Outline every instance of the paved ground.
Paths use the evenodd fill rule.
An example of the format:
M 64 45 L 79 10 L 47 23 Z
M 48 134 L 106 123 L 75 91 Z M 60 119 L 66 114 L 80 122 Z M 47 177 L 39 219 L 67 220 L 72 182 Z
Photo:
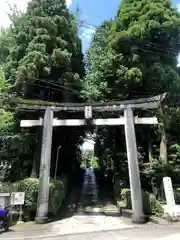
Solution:
M 33 223 L 13 227 L 11 231 L 0 234 L 0 239 L 13 240 L 30 239 L 41 239 L 78 240 L 88 240 L 93 239 L 104 240 L 109 239 L 128 240 L 133 239 L 131 240 L 157 239 L 161 240 L 161 237 L 171 236 L 168 238 L 162 238 L 162 240 L 173 240 L 180 239 L 180 225 L 172 225 L 160 226 L 151 224 L 143 225 L 133 225 L 130 220 L 121 218 L 119 212 L 106 188 L 100 189 L 96 183 L 93 171 L 90 169 L 85 173 L 84 184 L 81 194 L 76 191 L 72 193 L 72 197 L 68 204 L 68 210 L 62 219 L 46 225 L 37 225 Z M 75 205 L 74 195 L 80 194 L 79 200 Z
M 117 240 L 179 240 L 180 238 L 180 226 L 177 227 L 169 228 L 166 227 L 160 228 L 137 229 L 112 231 L 101 232 L 95 233 L 90 233 L 86 234 L 69 236 L 59 237 L 58 237 L 54 239 L 65 240 L 110 240 L 108 239 Z M 50 240 L 50 238 L 46 238 L 48 239 Z
M 109 195 L 104 191 L 100 190 L 98 185 L 96 183 L 95 177 L 94 173 L 92 169 L 88 169 L 85 174 L 81 197 L 76 211 L 72 217 L 64 219 L 52 224 L 52 232 L 63 234 L 80 233 L 84 233 L 98 231 L 113 230 L 131 228 L 135 227 L 135 226 L 122 220 L 120 217 L 119 209 L 116 206 Z
M 129 229 L 127 230 L 109 231 L 95 233 L 91 233 L 78 235 L 67 236 L 61 237 L 55 237 L 55 239 L 64 240 L 110 240 L 108 239 L 117 240 L 179 240 L 180 238 L 180 232 L 179 225 L 177 228 L 173 227 L 174 228 L 169 228 L 165 227 L 161 228 L 155 228 L 151 229 L 151 228 L 146 229 L 140 228 L 142 229 Z M 50 238 L 46 238 L 44 239 L 49 239 L 50 240 Z
M 52 233 L 51 231 L 47 232 L 48 231 L 44 229 L 38 230 L 27 230 L 26 232 L 22 231 L 17 232 L 13 232 L 7 233 L 0 235 L 0 239 L 3 240 L 43 240 L 41 239 L 48 240 L 88 240 L 110 240 L 108 239 L 117 240 L 179 240 L 180 238 L 180 224 L 177 224 L 177 225 L 170 226 L 172 225 L 166 226 L 142 226 L 138 228 L 129 229 L 121 230 L 117 230 L 105 231 L 89 233 L 78 234 L 64 235 L 60 235 L 57 233 Z

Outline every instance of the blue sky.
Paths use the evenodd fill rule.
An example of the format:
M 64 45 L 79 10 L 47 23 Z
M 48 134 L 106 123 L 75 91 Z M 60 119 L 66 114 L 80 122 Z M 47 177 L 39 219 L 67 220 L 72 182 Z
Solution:
M 70 6 L 70 10 L 75 10 L 77 5 L 79 5 L 82 15 L 82 19 L 86 21 L 88 23 L 92 24 L 92 28 L 89 27 L 84 29 L 82 37 L 83 43 L 83 51 L 85 52 L 89 46 L 91 39 L 92 34 L 94 31 L 94 26 L 96 26 L 100 25 L 103 21 L 114 17 L 118 8 L 120 1 L 120 0 L 72 0 L 72 5 Z M 178 5 L 180 10 L 180 0 L 173 0 L 173 4 L 177 7 Z
M 70 10 L 74 11 L 75 10 L 77 5 L 78 5 L 81 11 L 81 19 L 88 23 L 87 28 L 85 28 L 84 27 L 82 36 L 83 44 L 83 51 L 85 52 L 87 49 L 89 45 L 91 38 L 91 36 L 94 31 L 94 27 L 99 25 L 105 20 L 113 18 L 115 16 L 120 0 L 92 0 L 88 1 L 82 0 L 72 0 L 72 5 L 70 6 Z M 89 23 L 93 26 L 92 27 L 88 25 Z

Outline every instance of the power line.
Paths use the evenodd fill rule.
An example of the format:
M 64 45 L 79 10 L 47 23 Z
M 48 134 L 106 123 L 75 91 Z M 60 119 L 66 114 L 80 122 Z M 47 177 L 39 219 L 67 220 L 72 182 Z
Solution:
M 70 91 L 79 95 L 80 93 L 80 91 L 74 89 L 59 85 L 59 84 L 53 82 L 55 81 L 47 79 L 32 78 L 30 79 L 33 80 L 45 83 L 48 85 L 51 85 L 59 88 L 58 90 L 64 91 L 62 89 L 69 91 Z M 57 88 L 52 88 L 51 86 L 51 89 L 57 90 Z M 37 85 L 41 87 L 45 87 L 37 84 L 36 84 Z M 47 85 L 46 87 L 48 88 Z M 35 84 L 34 82 L 33 84 Z M 78 86 L 77 84 L 76 86 Z
M 150 43 L 152 45 L 154 45 L 158 47 L 162 47 L 162 45 L 156 43 L 149 41 L 151 42 L 147 42 Z M 166 49 L 171 50 L 173 53 L 174 51 L 174 49 L 170 47 L 166 47 Z M 180 45 L 180 42 L 177 43 Z M 147 45 L 147 44 L 146 43 L 146 45 Z M 164 48 L 163 47 L 163 49 L 164 49 Z M 175 53 L 176 53 L 176 52 L 175 51 Z
M 80 91 L 60 85 L 56 83 L 52 80 L 47 79 L 31 78 L 33 80 L 37 81 L 42 82 L 48 85 L 55 86 L 53 87 L 43 86 L 35 83 L 31 83 L 32 85 L 45 88 L 51 89 L 56 91 L 59 90 L 59 91 L 63 92 L 63 89 L 67 91 L 69 91 L 75 94 L 80 95 Z M 178 58 L 174 56 L 170 56 L 166 54 L 160 53 L 156 52 L 158 51 L 153 51 L 143 48 L 139 48 L 141 47 L 137 48 L 145 52 L 149 52 L 157 55 L 170 57 L 171 58 Z M 81 87 L 77 84 L 74 83 L 70 85 Z M 153 79 L 157 79 L 158 78 L 152 77 Z M 146 93 L 144 92 L 143 92 L 144 94 Z M 139 93 L 141 92 L 136 92 Z M 57 88 L 58 86 L 58 89 Z
M 136 45 L 137 49 L 139 49 L 137 48 L 146 50 L 151 51 L 153 51 L 151 50 L 153 49 L 149 50 L 145 48 L 143 47 L 149 47 L 155 49 L 163 51 L 165 53 L 159 53 L 161 56 L 161 54 L 165 54 L 166 52 L 166 54 L 170 53 L 175 55 L 179 55 L 178 54 L 177 52 L 172 49 L 174 48 L 164 47 L 163 46 L 163 45 L 158 44 L 151 41 L 149 41 L 146 43 L 144 43 L 144 46 L 138 46 L 138 42 L 137 44 L 135 40 L 134 41 L 132 40 L 128 40 L 128 41 L 134 43 L 132 44 Z M 157 51 L 153 52 L 156 53 L 157 53 Z M 125 42 L 127 43 L 127 41 Z
M 177 53 L 179 52 L 171 51 L 167 48 L 166 49 L 162 47 L 156 47 L 152 46 L 151 49 L 150 49 L 143 47 L 136 46 L 136 50 L 138 50 L 138 49 L 143 51 L 146 52 L 152 53 L 156 55 L 163 56 L 174 59 L 177 59 L 179 54 Z M 100 43 L 98 42 L 92 41 L 92 43 Z M 162 52 L 157 52 L 159 51 L 163 51 L 165 52 L 164 53 Z M 143 45 L 146 46 L 146 45 L 147 44 Z M 154 49 L 154 50 L 152 49 L 153 47 Z M 156 50 L 158 51 L 155 51 Z M 164 50 L 167 50 L 165 51 Z M 170 55 L 171 54 L 173 55 Z
M 144 44 L 144 47 L 139 47 L 140 46 L 136 45 L 136 49 L 140 49 L 145 51 L 155 53 L 157 55 L 167 56 L 171 58 L 171 57 L 173 58 L 177 58 L 179 54 L 177 53 L 179 52 L 172 51 L 171 48 L 165 48 L 160 45 L 159 44 L 159 48 L 158 46 L 153 46 L 154 43 L 150 42 L 147 43 L 152 44 L 152 46 L 148 46 L 148 44 Z M 100 42 L 92 41 L 92 43 L 98 43 Z M 151 49 L 150 51 L 148 48 L 144 48 L 146 47 L 150 47 Z M 164 52 L 159 52 L 155 51 L 155 50 L 162 51 Z M 169 54 L 175 55 L 173 56 L 169 56 Z M 156 45 L 158 45 L 157 43 Z M 154 52 L 153 50 L 154 49 Z
M 79 26 L 83 26 L 85 28 L 89 28 L 90 29 L 94 28 L 98 28 L 99 26 L 86 22 L 82 22 L 84 21 L 78 23 L 82 25 Z
M 170 56 L 166 53 L 159 53 L 159 52 L 146 49 L 144 48 L 138 47 L 136 48 L 145 52 L 153 53 L 153 54 L 161 56 L 168 57 L 174 59 L 172 58 L 177 59 L 178 56 Z
M 53 90 L 62 92 L 62 90 L 60 89 L 55 88 L 41 85 L 40 84 L 32 83 L 27 83 L 27 85 L 35 86 L 43 88 L 52 89 Z
M 59 89 L 51 87 L 39 85 L 37 83 L 36 86 L 52 89 L 57 91 L 58 90 L 62 92 L 63 92 L 63 89 L 67 91 L 69 91 L 75 94 L 79 95 L 80 93 L 80 91 L 60 85 L 56 83 L 52 80 L 46 79 L 32 78 L 32 80 L 33 80 L 45 83 L 48 85 L 51 85 L 55 87 L 58 87 Z M 152 53 L 157 55 L 166 56 L 166 54 L 161 54 L 156 52 L 141 48 L 138 49 L 141 49 L 143 51 Z M 73 86 L 80 87 L 79 85 L 74 83 L 73 85 L 72 83 Z M 176 58 L 177 57 L 169 56 L 168 54 L 168 57 L 172 58 Z M 153 79 L 157 79 L 158 78 L 152 77 Z M 35 83 L 32 84 L 35 85 Z
M 171 53 L 176 54 L 178 53 L 174 51 L 172 47 L 168 47 L 164 48 L 162 45 L 155 43 L 151 41 L 149 41 L 143 45 L 148 46 L 148 44 L 150 44 L 153 46 L 150 46 L 156 49 L 169 51 L 167 52 Z M 90 23 L 84 22 L 86 23 L 82 23 L 82 25 L 84 28 L 91 29 L 94 27 L 94 28 L 98 28 L 100 26 L 96 26 Z M 180 45 L 180 41 L 176 41 L 178 40 L 174 41 L 175 43 Z M 133 44 L 135 40 L 128 39 L 128 41 L 132 42 Z M 84 25 L 85 24 L 87 25 Z M 159 38 L 160 40 L 160 37 Z

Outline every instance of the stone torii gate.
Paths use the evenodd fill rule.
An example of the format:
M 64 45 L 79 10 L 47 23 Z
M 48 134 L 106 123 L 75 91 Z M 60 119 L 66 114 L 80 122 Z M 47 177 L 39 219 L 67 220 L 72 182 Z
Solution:
M 90 119 L 93 125 L 100 126 L 124 125 L 125 129 L 126 146 L 127 150 L 128 164 L 130 184 L 133 214 L 131 219 L 135 223 L 143 223 L 145 219 L 143 212 L 142 195 L 139 168 L 138 157 L 134 124 L 158 124 L 158 121 L 156 117 L 146 117 L 142 118 L 134 117 L 133 113 L 133 109 L 154 109 L 159 107 L 161 102 L 165 98 L 165 94 L 150 98 L 106 103 L 94 103 L 90 105 L 82 104 L 78 103 L 74 104 L 70 103 L 59 104 L 55 106 L 45 106 L 24 104 L 20 104 L 20 109 L 28 109 L 45 110 L 44 119 L 41 118 L 37 120 L 21 120 L 21 127 L 25 127 L 42 126 L 43 128 L 42 147 L 40 164 L 39 189 L 36 218 L 36 222 L 40 223 L 44 223 L 47 219 L 49 199 L 49 182 L 51 158 L 52 136 L 53 127 L 66 126 L 81 126 L 86 125 L 86 119 Z M 85 111 L 85 119 L 61 119 L 53 118 L 53 113 L 59 111 Z M 124 111 L 124 117 L 101 119 L 92 119 L 92 111 L 97 111 L 101 112 L 106 111 Z

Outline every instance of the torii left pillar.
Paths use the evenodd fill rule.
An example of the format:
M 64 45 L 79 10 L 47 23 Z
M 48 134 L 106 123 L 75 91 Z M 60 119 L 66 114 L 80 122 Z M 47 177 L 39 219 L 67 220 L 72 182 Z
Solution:
M 37 223 L 45 223 L 47 219 L 48 214 L 49 198 L 49 181 L 50 173 L 51 155 L 52 141 L 53 121 L 53 113 L 52 109 L 48 108 L 47 108 L 45 112 L 43 123 L 43 134 L 42 141 L 41 158 L 40 165 L 39 186 L 39 191 L 37 205 L 36 219 L 35 219 Z

